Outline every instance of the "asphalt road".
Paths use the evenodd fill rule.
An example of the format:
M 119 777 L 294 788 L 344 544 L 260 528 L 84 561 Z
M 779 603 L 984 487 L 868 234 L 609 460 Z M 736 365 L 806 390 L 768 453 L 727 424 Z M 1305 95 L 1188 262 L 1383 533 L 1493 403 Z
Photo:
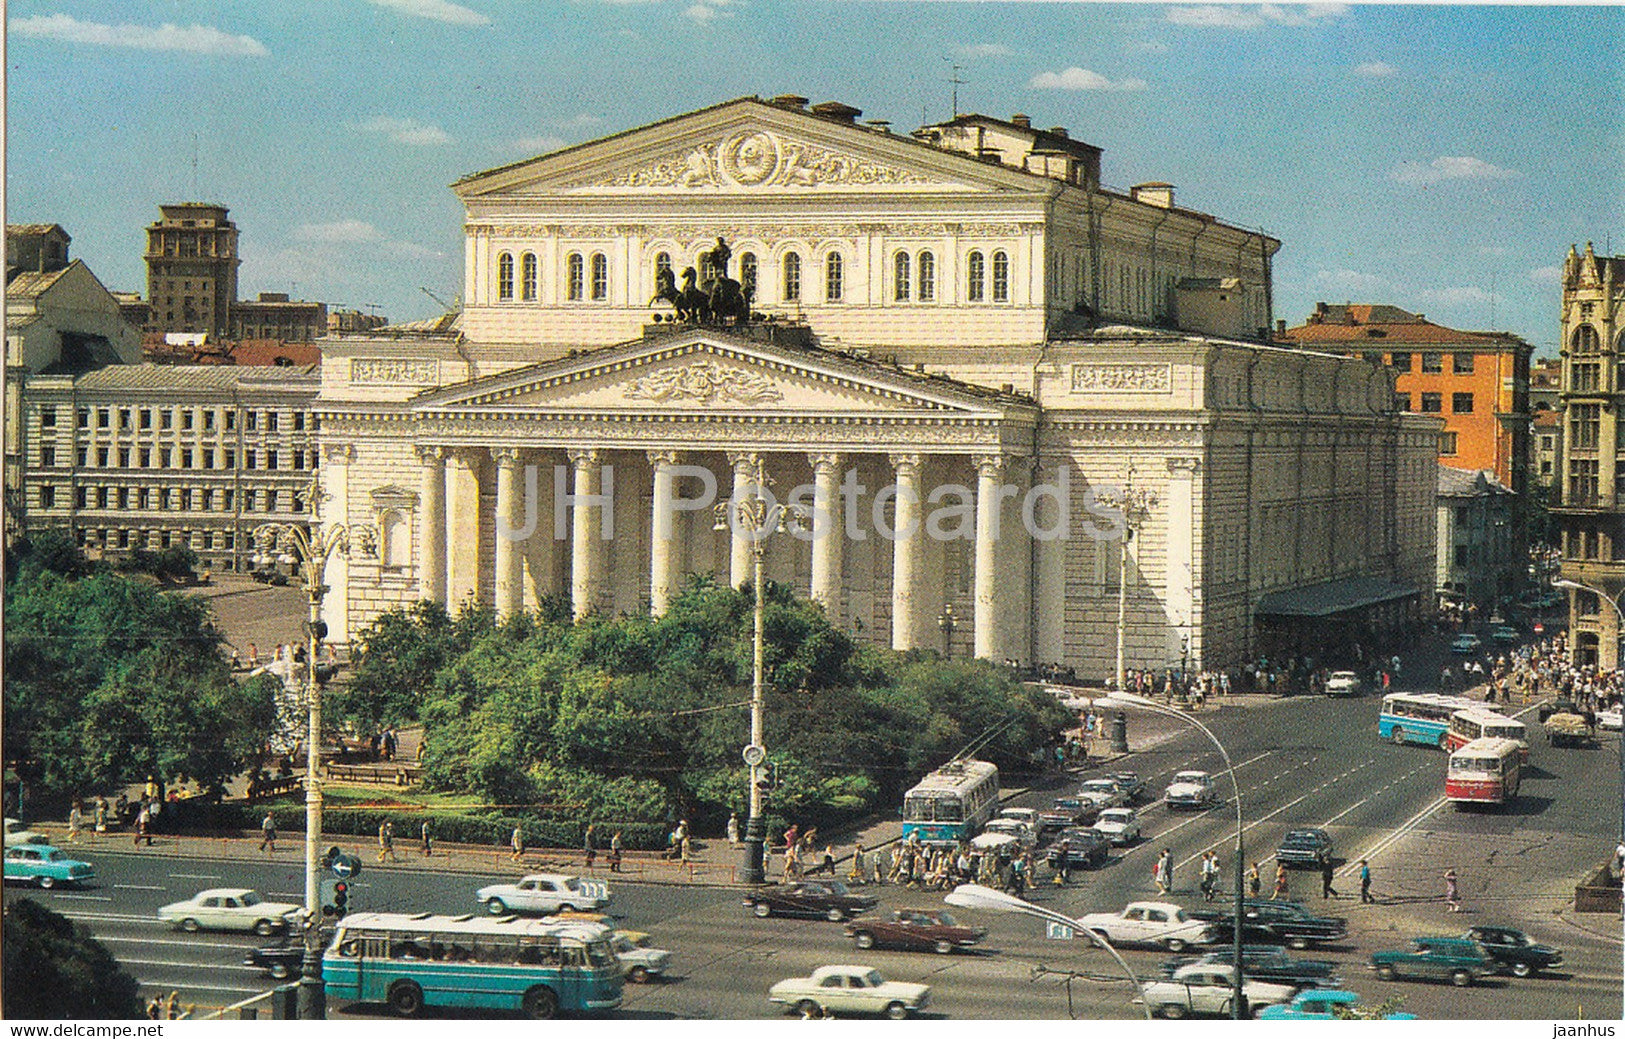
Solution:
M 1433 749 L 1385 744 L 1376 738 L 1377 697 L 1354 699 L 1295 698 L 1207 712 L 1203 718 L 1229 750 L 1241 785 L 1247 859 L 1260 861 L 1268 878 L 1278 839 L 1293 826 L 1323 826 L 1337 842 L 1340 900 L 1321 900 L 1318 874 L 1293 873 L 1293 896 L 1351 921 L 1347 941 L 1306 954 L 1339 962 L 1344 983 L 1372 1001 L 1399 996 L 1405 1010 L 1429 1019 L 1618 1017 L 1621 1007 L 1620 921 L 1609 916 L 1561 917 L 1577 876 L 1612 853 L 1621 795 L 1616 734 L 1595 750 L 1553 750 L 1528 712 L 1533 761 L 1518 802 L 1504 812 L 1457 812 L 1441 801 L 1445 757 Z M 764 996 L 768 985 L 825 963 L 856 962 L 877 966 L 888 976 L 933 986 L 932 1016 L 948 1018 L 1124 1018 L 1138 1016 L 1132 986 L 1110 959 L 1081 942 L 1048 940 L 1041 923 L 1028 917 L 956 911 L 991 930 L 983 951 L 949 956 L 878 950 L 856 952 L 835 923 L 753 918 L 733 890 L 619 883 L 612 909 L 626 927 L 651 932 L 657 945 L 676 951 L 673 979 L 627 989 L 623 1017 L 730 1019 L 777 1015 Z M 151 991 L 179 990 L 182 1001 L 218 1007 L 271 987 L 272 981 L 239 963 L 247 949 L 264 941 L 247 935 L 181 935 L 155 922 L 155 908 L 209 886 L 247 886 L 297 902 L 303 885 L 297 867 L 284 863 L 156 858 L 118 851 L 97 853 L 98 888 L 34 894 L 87 925 Z M 1154 801 L 1141 810 L 1145 839 L 1094 871 L 1074 873 L 1070 887 L 1036 886 L 1028 897 L 1068 915 L 1120 909 L 1129 900 L 1155 898 L 1149 874 L 1157 853 L 1167 846 L 1176 861 L 1174 901 L 1197 905 L 1196 861 L 1206 849 L 1220 852 L 1226 893 L 1233 873 L 1234 809 L 1229 801 L 1204 812 L 1179 814 Z M 1418 982 L 1379 982 L 1364 966 L 1371 951 L 1402 946 L 1411 935 L 1458 933 L 1473 923 L 1507 923 L 1565 950 L 1566 965 L 1556 976 L 1497 980 L 1466 990 Z M 474 912 L 473 889 L 503 876 L 446 875 L 409 866 L 369 867 L 354 888 L 356 909 Z M 1137 770 L 1156 792 L 1181 768 L 1222 772 L 1222 762 L 1206 739 L 1193 731 L 1172 734 L 1110 767 Z M 882 912 L 906 905 L 940 905 L 941 893 L 881 888 Z M 1352 864 L 1363 855 L 1372 861 L 1378 905 L 1359 906 Z M 1465 912 L 1450 914 L 1442 899 L 1444 868 L 1459 871 Z M 1124 950 L 1129 964 L 1140 976 L 1155 976 L 1165 955 L 1152 950 Z M 1077 783 L 1070 776 L 1012 802 L 1039 808 Z M 1130 715 L 1131 745 L 1164 726 Z M 379 1015 L 380 1007 L 334 1008 L 332 1017 Z

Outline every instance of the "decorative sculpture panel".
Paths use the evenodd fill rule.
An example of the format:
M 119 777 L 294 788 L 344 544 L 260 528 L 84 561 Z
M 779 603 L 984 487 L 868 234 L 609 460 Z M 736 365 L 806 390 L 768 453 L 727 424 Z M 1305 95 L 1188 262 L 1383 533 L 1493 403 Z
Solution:
M 736 133 L 717 142 L 694 147 L 667 156 L 647 166 L 576 186 L 599 187 L 662 187 L 707 188 L 909 184 L 925 184 L 931 181 L 909 171 L 802 142 L 790 141 L 769 132 L 759 130 Z
M 748 406 L 780 401 L 784 396 L 766 376 L 742 369 L 723 366 L 711 361 L 699 361 L 682 366 L 663 369 L 640 378 L 625 392 L 628 399 L 661 402 L 694 401 L 703 405 L 718 404 Z
M 1171 366 L 1155 364 L 1125 364 L 1081 364 L 1073 366 L 1071 383 L 1073 392 L 1139 393 L 1167 393 L 1172 391 Z
M 356 358 L 351 361 L 351 383 L 435 384 L 438 380 L 438 363 L 431 360 L 418 360 L 395 358 Z

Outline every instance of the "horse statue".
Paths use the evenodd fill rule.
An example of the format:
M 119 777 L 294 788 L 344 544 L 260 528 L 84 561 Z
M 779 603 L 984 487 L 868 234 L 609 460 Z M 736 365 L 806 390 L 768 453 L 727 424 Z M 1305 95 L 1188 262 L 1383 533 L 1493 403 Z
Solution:
M 708 308 L 714 320 L 732 319 L 736 323 L 746 323 L 750 317 L 750 301 L 740 282 L 725 275 L 712 280 L 708 297 Z
M 708 294 L 696 286 L 696 270 L 692 266 L 683 270 L 683 286 L 674 303 L 678 320 L 705 322 L 710 320 Z
M 651 306 L 663 300 L 675 308 L 679 308 L 681 300 L 672 272 L 669 268 L 663 267 L 656 271 L 656 290 L 648 304 Z

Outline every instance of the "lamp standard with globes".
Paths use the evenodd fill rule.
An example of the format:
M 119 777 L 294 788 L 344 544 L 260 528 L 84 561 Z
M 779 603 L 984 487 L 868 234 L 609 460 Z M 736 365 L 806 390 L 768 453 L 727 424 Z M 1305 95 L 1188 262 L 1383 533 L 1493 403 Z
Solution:
M 1118 603 L 1116 637 L 1115 689 L 1123 690 L 1125 683 L 1125 653 L 1127 597 L 1127 548 L 1138 528 L 1159 500 L 1152 490 L 1133 487 L 1134 469 L 1130 466 L 1125 484 L 1121 489 L 1101 491 L 1095 495 L 1095 503 L 1104 509 L 1120 511 L 1123 531 L 1119 541 Z
M 306 680 L 305 687 L 308 713 L 305 850 L 305 908 L 304 953 L 298 999 L 299 1019 L 325 1019 L 325 1000 L 318 943 L 321 915 L 318 874 L 318 853 L 322 824 L 322 795 L 320 777 L 321 719 L 321 695 L 315 665 L 326 627 L 321 618 L 321 605 L 327 589 L 323 579 L 326 563 L 335 552 L 348 555 L 352 539 L 369 556 L 376 554 L 378 531 L 370 525 L 337 523 L 320 526 L 318 515 L 322 494 L 318 477 L 313 477 L 305 496 L 311 527 L 292 523 L 261 523 L 251 535 L 266 565 L 277 562 L 300 566 L 308 603 Z
M 957 619 L 951 603 L 946 603 L 938 619 L 938 624 L 942 633 L 943 643 L 943 652 L 945 659 L 951 659 L 952 655 L 951 645 Z

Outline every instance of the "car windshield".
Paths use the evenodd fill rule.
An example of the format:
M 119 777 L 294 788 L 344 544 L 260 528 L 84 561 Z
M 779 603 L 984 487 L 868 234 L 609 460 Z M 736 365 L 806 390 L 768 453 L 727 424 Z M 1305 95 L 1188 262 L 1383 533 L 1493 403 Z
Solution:
M 957 921 L 950 914 L 943 912 L 934 914 L 937 923 L 943 926 L 957 926 Z
M 828 881 L 826 887 L 831 893 L 839 895 L 846 895 L 850 893 L 848 888 L 842 883 L 838 881 Z
M 617 961 L 607 941 L 595 941 L 587 943 L 586 950 L 588 961 L 595 967 L 605 967 L 614 965 Z
M 1128 821 L 1131 817 L 1132 813 L 1126 810 L 1120 810 L 1114 809 L 1102 813 L 1100 817 L 1100 822 L 1119 823 Z
M 68 860 L 66 854 L 61 851 L 57 850 L 44 855 L 43 857 L 45 861 L 55 862 Z
M 257 905 L 261 903 L 262 899 L 255 892 L 249 891 L 242 894 L 239 899 L 240 904 L 245 907 Z
M 1205 778 L 1206 773 L 1198 772 L 1182 772 L 1175 775 L 1173 781 L 1175 783 L 1198 783 Z
M 1057 799 L 1054 803 L 1054 808 L 1062 811 L 1078 809 L 1082 807 L 1081 801 L 1074 799 Z

